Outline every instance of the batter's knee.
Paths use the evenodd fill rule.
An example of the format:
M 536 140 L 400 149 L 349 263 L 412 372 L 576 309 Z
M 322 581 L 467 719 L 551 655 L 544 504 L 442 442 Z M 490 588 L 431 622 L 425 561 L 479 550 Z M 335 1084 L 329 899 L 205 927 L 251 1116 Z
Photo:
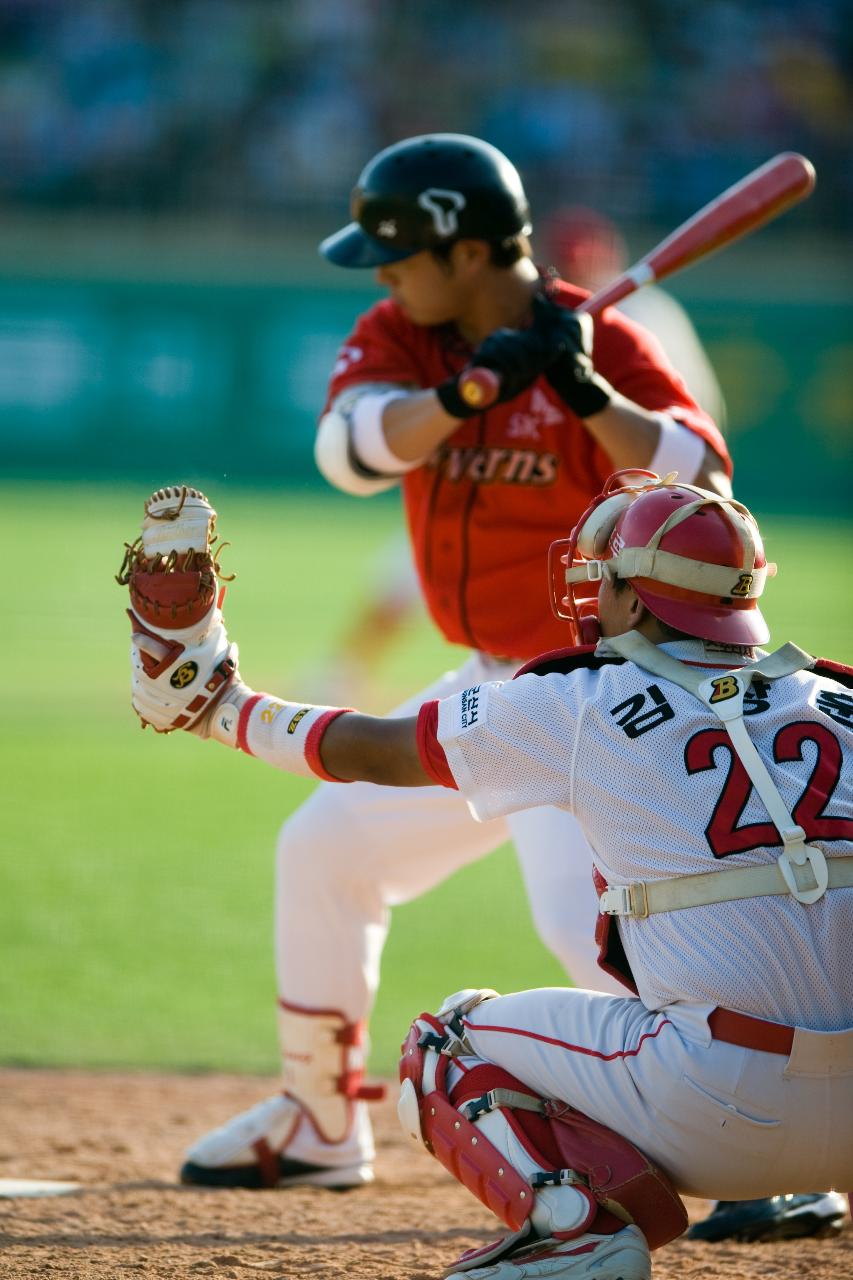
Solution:
M 534 925 L 539 936 L 577 986 L 616 991 L 621 990 L 598 969 L 595 936 L 597 916 L 597 899 L 590 874 L 545 879 L 529 887 L 530 904 Z
M 283 823 L 278 835 L 276 850 L 276 872 L 281 882 L 287 884 L 310 882 L 317 885 L 357 880 L 363 859 L 360 855 L 362 840 L 359 827 L 340 800 L 339 793 L 347 789 L 334 784 L 323 784 Z
M 551 951 L 565 970 L 571 975 L 586 947 L 592 952 L 592 940 L 594 933 L 595 921 L 594 917 L 584 925 L 584 933 L 567 927 L 566 919 L 559 909 L 563 898 L 549 900 L 544 898 L 530 903 L 535 928 L 544 945 Z M 583 936 L 583 941 L 579 941 L 579 936 Z

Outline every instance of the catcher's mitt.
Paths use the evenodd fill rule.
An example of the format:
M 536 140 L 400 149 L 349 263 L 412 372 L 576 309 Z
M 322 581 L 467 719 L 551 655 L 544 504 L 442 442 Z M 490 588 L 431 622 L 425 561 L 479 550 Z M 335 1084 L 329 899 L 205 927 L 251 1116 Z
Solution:
M 144 726 L 149 724 L 160 733 L 182 728 L 205 734 L 209 714 L 234 678 L 237 670 L 237 646 L 229 644 L 221 613 L 225 579 L 218 560 L 225 544 L 215 541 L 216 512 L 201 491 L 183 485 L 157 490 L 145 503 L 141 537 L 125 547 L 124 561 L 115 579 L 130 590 L 132 703 Z

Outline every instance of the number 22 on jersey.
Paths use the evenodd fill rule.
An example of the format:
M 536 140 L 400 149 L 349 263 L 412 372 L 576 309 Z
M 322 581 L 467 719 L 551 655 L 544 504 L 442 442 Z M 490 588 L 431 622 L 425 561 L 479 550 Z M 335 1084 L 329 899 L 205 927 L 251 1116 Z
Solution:
M 733 748 L 725 730 L 721 727 L 699 731 L 685 746 L 684 758 L 687 772 L 691 775 L 718 767 L 717 750 L 728 755 L 728 769 L 719 798 L 704 832 L 714 857 L 721 858 L 783 843 L 774 823 L 768 821 L 737 825 L 751 794 L 752 784 L 745 768 Z M 808 721 L 788 724 L 778 731 L 773 741 L 773 759 L 780 764 L 804 759 L 804 743 L 812 743 L 817 752 L 810 777 L 791 811 L 793 819 L 804 830 L 807 840 L 853 840 L 853 820 L 826 814 L 841 775 L 843 753 L 838 738 L 827 726 Z

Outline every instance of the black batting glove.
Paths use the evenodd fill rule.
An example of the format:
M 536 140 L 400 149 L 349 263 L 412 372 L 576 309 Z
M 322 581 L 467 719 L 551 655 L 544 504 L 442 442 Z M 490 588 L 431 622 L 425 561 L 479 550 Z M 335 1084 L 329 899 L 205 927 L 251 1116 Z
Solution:
M 488 336 L 471 355 L 470 367 L 489 368 L 499 376 L 500 390 L 495 403 L 501 403 L 514 399 L 530 386 L 563 353 L 565 342 L 558 311 L 570 316 L 574 313 L 555 307 L 539 294 L 533 299 L 533 322 L 525 329 L 498 329 Z M 468 404 L 460 393 L 458 383 L 467 371 L 435 387 L 437 396 L 444 409 L 453 417 L 466 418 L 483 412 L 482 408 Z
M 612 386 L 595 371 L 591 357 L 592 339 L 592 317 L 559 306 L 552 302 L 545 302 L 546 306 L 552 309 L 551 323 L 557 334 L 562 335 L 562 340 L 555 340 L 560 352 L 545 370 L 546 379 L 560 397 L 576 415 L 583 419 L 591 417 L 606 408 L 614 393 Z

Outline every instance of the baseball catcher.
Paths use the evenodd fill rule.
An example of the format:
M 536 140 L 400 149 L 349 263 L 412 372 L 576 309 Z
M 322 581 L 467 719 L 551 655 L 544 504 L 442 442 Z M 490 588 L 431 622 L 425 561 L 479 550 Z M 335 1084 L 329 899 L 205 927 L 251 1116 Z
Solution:
M 502 1220 L 508 1235 L 459 1259 L 446 1274 L 457 1280 L 524 1280 L 528 1277 L 649 1280 L 650 1251 L 678 1235 L 686 1223 L 679 1193 L 732 1201 L 853 1183 L 853 877 L 853 670 L 786 645 L 770 654 L 759 648 L 769 635 L 757 603 L 772 572 L 756 522 L 740 502 L 635 469 L 613 475 L 550 558 L 554 608 L 575 640 L 598 629 L 601 639 L 534 660 L 509 681 L 486 681 L 420 707 L 416 715 L 388 719 L 280 699 L 244 684 L 222 621 L 211 505 L 195 490 L 161 489 L 146 505 L 142 539 L 129 547 L 120 577 L 131 588 L 132 700 L 138 715 L 161 733 L 183 728 L 296 774 L 405 787 L 440 786 L 461 791 L 476 819 L 552 804 L 576 814 L 592 851 L 599 906 L 600 963 L 624 985 L 625 996 L 563 987 L 517 993 L 463 989 L 414 1021 L 403 1046 L 399 1111 L 403 1128 Z M 317 1127 L 334 1126 L 339 1096 L 361 1096 L 361 1063 L 329 1015 L 324 1052 L 339 1056 L 339 1087 L 314 1114 Z M 310 1061 L 290 1076 L 289 1094 L 302 1106 L 300 1069 L 310 1075 Z

